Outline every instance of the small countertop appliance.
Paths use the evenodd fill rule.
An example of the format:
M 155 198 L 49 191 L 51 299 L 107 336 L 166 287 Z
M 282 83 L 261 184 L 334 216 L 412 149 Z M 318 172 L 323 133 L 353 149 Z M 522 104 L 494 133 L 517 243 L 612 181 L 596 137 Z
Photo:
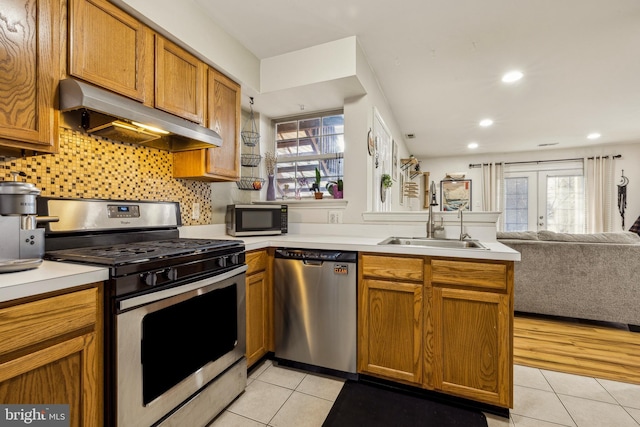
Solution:
M 36 268 L 41 264 L 44 253 L 44 229 L 36 227 L 39 222 L 53 221 L 57 218 L 45 217 L 37 217 L 36 197 L 40 194 L 40 190 L 30 183 L 18 181 L 18 176 L 26 176 L 25 172 L 12 172 L 13 181 L 0 182 L 0 234 L 4 241 L 0 248 L 0 273 L 21 271 Z

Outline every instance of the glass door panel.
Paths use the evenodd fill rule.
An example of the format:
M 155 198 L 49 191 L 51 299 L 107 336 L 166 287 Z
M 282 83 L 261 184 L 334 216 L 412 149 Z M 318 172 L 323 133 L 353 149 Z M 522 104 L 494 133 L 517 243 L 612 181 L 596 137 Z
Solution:
M 551 231 L 567 233 L 584 233 L 585 229 L 585 211 L 584 180 L 582 175 L 559 175 L 548 173 L 540 173 L 544 185 L 543 189 L 545 190 L 543 207 L 545 208 L 546 227 L 540 227 Z M 539 218 L 542 219 L 542 213 Z
M 537 176 L 535 172 L 531 173 L 520 173 L 509 175 L 505 174 L 505 188 L 504 231 L 520 231 L 537 230 Z
M 576 233 L 583 233 L 585 229 L 585 212 L 584 179 L 581 169 L 567 169 L 563 170 L 549 170 L 505 172 L 504 231 L 529 231 L 548 230 L 557 232 Z

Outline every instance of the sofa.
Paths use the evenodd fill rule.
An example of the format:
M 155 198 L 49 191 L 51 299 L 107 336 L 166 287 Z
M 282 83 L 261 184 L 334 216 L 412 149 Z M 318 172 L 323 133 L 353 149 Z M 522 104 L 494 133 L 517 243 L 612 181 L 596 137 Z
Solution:
M 631 330 L 640 331 L 640 263 L 640 236 L 632 232 L 580 234 L 556 233 L 549 231 L 529 232 L 498 232 L 497 240 L 521 253 L 521 261 L 515 263 L 514 283 L 514 308 L 516 312 L 531 313 L 628 324 Z

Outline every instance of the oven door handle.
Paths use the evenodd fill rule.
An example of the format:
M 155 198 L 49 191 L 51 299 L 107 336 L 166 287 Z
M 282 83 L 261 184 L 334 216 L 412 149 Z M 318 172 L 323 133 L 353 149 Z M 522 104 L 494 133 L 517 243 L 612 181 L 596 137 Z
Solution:
M 206 286 L 207 287 L 226 280 L 247 271 L 248 267 L 247 265 L 243 265 L 230 271 L 217 275 L 195 282 L 139 296 L 119 301 L 118 306 L 119 310 L 121 311 L 147 304 L 195 290 Z

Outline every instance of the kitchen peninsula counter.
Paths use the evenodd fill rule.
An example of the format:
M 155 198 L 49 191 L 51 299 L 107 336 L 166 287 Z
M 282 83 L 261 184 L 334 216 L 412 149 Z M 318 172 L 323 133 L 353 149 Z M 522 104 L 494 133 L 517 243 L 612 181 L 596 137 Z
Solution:
M 234 238 L 225 234 L 223 226 L 213 225 L 211 226 L 193 226 L 180 228 L 180 237 L 189 238 L 232 239 L 243 240 L 247 250 L 263 249 L 269 247 L 284 247 L 306 249 L 316 249 L 339 250 L 389 254 L 434 256 L 475 259 L 510 261 L 520 261 L 520 253 L 500 243 L 481 241 L 490 250 L 466 249 L 445 249 L 441 248 L 391 245 L 377 245 L 386 237 L 360 237 L 336 234 L 332 235 L 297 234 L 293 233 L 284 235 Z M 50 261 L 44 261 L 39 268 L 21 272 L 0 274 L 0 303 L 16 299 L 103 281 L 108 279 L 108 268 Z
M 391 236 L 419 236 L 423 230 L 388 226 L 363 226 L 350 224 L 336 227 L 290 224 L 290 233 L 284 235 L 237 238 L 244 241 L 248 252 L 267 255 L 271 252 L 264 249 L 276 247 L 354 251 L 358 252 L 357 315 L 358 373 L 405 385 L 486 404 L 500 414 L 513 405 L 513 266 L 521 258 L 519 253 L 492 239 L 489 232 L 477 240 L 489 249 L 464 248 L 450 249 L 423 246 L 383 245 L 378 244 Z M 194 226 L 181 228 L 181 237 L 228 239 L 221 227 Z M 266 283 L 260 289 L 261 295 L 275 295 Z M 269 310 L 268 304 L 253 312 L 256 318 Z M 269 339 L 267 334 L 254 332 L 262 343 Z M 269 325 L 268 314 L 262 321 Z
M 321 234 L 290 234 L 270 236 L 236 237 L 228 236 L 216 226 L 193 226 L 180 228 L 180 237 L 190 238 L 232 239 L 243 240 L 247 250 L 263 249 L 269 247 L 282 247 L 306 249 L 320 249 L 408 255 L 417 255 L 475 259 L 510 261 L 520 261 L 520 253 L 496 241 L 479 241 L 489 250 L 477 249 L 449 249 L 432 247 L 393 245 L 377 245 L 388 236 L 376 237 L 362 237 L 337 234 L 333 235 Z

